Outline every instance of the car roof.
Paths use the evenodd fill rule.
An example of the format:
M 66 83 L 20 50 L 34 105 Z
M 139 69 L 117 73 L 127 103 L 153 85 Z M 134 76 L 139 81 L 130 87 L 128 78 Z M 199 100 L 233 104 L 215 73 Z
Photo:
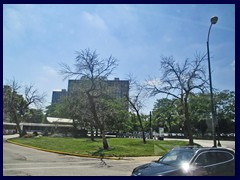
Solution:
M 198 150 L 200 151 L 224 151 L 227 152 L 225 151 L 230 152 L 234 154 L 235 154 L 235 151 L 233 149 L 221 147 L 203 147 Z
M 203 152 L 201 151 L 217 151 L 215 150 L 220 151 L 227 151 L 235 154 L 235 153 L 234 149 L 221 147 L 210 147 L 194 146 L 181 146 L 173 148 L 173 150 L 185 150 L 190 149 L 188 150 L 192 149 L 191 150 L 199 151 Z

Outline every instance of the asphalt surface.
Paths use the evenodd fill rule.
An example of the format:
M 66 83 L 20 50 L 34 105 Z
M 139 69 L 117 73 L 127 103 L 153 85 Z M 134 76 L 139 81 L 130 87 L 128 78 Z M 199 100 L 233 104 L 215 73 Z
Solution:
M 104 162 L 97 158 L 88 158 L 72 156 L 46 152 L 24 147 L 9 143 L 4 142 L 3 147 L 3 176 L 130 176 L 132 171 L 135 167 L 153 160 L 157 160 L 159 157 L 143 157 L 136 159 L 132 158 L 128 158 L 121 160 L 116 160 L 104 159 Z
M 138 166 L 145 163 L 150 162 L 159 158 L 158 156 L 133 158 L 129 157 L 118 160 L 105 159 L 102 161 L 97 158 L 93 158 L 79 157 L 46 152 L 13 144 L 4 141 L 10 137 L 3 137 L 3 176 L 130 176 L 133 169 Z
M 3 175 L 6 176 L 129 176 L 134 168 L 142 164 L 157 160 L 160 156 L 142 157 L 128 157 L 121 160 L 104 159 L 104 162 L 97 158 L 78 157 L 53 153 L 46 152 L 20 146 L 6 142 L 5 140 L 9 138 L 16 137 L 16 135 L 11 136 L 3 136 Z M 195 143 L 199 143 L 200 145 L 205 146 L 211 147 L 213 143 L 212 141 L 202 140 L 194 140 Z M 222 146 L 235 149 L 235 141 L 221 141 Z

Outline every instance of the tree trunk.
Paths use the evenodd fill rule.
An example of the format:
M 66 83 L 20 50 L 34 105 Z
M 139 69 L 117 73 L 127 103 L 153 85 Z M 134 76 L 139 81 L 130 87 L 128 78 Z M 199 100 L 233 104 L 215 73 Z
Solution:
M 168 116 L 168 122 L 169 128 L 169 132 L 172 132 L 171 121 L 171 120 Z
M 91 138 L 90 136 L 91 140 L 91 141 L 95 141 L 94 136 L 93 126 L 91 122 L 90 128 Z
M 91 109 L 90 107 L 90 109 L 93 115 L 93 120 L 94 118 L 95 123 L 99 128 L 100 126 L 100 130 L 102 135 L 103 145 L 103 149 L 107 149 L 109 148 L 108 145 L 107 138 L 106 140 L 104 129 L 104 122 L 101 123 L 99 120 L 96 109 L 96 105 L 94 100 L 92 96 L 91 96 L 89 92 L 87 92 L 87 94 Z
M 109 148 L 109 146 L 105 135 L 105 131 L 103 129 L 102 134 L 103 145 L 103 149 L 105 149 L 105 150 Z
M 128 101 L 131 105 L 133 109 L 134 109 L 137 114 L 138 121 L 139 121 L 142 133 L 143 141 L 144 144 L 146 144 L 146 139 L 144 129 L 142 123 L 141 117 L 139 113 L 139 111 L 136 107 L 134 103 L 130 100 L 128 96 L 126 96 L 126 97 Z
M 18 120 L 16 112 L 13 110 L 12 115 L 13 113 L 13 119 L 16 124 L 17 131 L 19 132 L 19 137 L 23 137 L 23 131 L 21 129 L 20 124 Z
M 193 145 L 194 144 L 193 139 L 192 128 L 189 116 L 188 104 L 187 99 L 187 94 L 186 97 L 184 99 L 184 103 L 185 115 L 185 119 L 187 127 L 187 129 L 189 137 L 189 145 Z
M 146 139 L 144 130 L 141 119 L 140 115 L 138 111 L 135 112 L 137 112 L 137 116 L 141 127 L 142 133 L 143 143 L 146 144 Z
M 19 137 L 23 137 L 23 134 L 21 129 L 19 123 L 16 123 L 17 129 L 19 133 Z

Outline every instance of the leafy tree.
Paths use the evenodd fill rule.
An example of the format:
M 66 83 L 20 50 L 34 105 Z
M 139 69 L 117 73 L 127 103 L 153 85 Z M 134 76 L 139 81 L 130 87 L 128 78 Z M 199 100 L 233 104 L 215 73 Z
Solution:
M 131 133 L 139 131 L 139 126 L 140 128 L 139 122 L 137 118 L 135 113 L 130 112 L 129 115 L 129 121 L 128 132 L 132 132 Z
M 126 108 L 126 103 L 125 99 L 121 98 L 116 98 L 118 99 L 105 100 L 105 104 L 106 108 L 105 107 L 107 114 L 108 118 L 106 120 L 106 127 L 107 131 L 113 131 L 118 133 L 121 132 L 126 132 L 128 131 L 129 121 L 128 122 L 129 115 L 128 111 Z
M 203 137 L 208 128 L 207 121 L 210 121 L 211 106 L 210 101 L 210 95 L 208 94 L 203 93 L 200 93 L 196 94 L 192 94 L 189 99 L 190 118 L 193 123 L 193 126 L 201 133 Z
M 216 112 L 217 118 L 219 125 L 218 127 L 219 129 L 218 133 L 222 132 L 223 133 L 231 133 L 235 132 L 235 92 L 233 91 L 226 90 L 216 93 L 215 98 L 216 108 Z
M 40 109 L 29 109 L 27 113 L 25 114 L 24 119 L 23 121 L 29 123 L 42 123 L 44 120 L 44 115 L 42 110 Z
M 172 129 L 172 125 L 176 123 L 175 120 L 176 112 L 176 108 L 174 103 L 175 101 L 170 99 L 164 98 L 158 100 L 157 101 L 154 105 L 153 113 L 154 117 L 154 123 L 155 129 L 156 131 L 159 127 L 160 126 L 165 127 L 165 130 L 167 130 L 167 132 L 173 132 Z
M 10 116 L 11 116 L 11 106 L 10 108 L 11 102 L 11 98 L 12 90 L 10 86 L 8 85 L 4 85 L 3 90 L 3 120 L 6 121 L 11 122 L 11 120 L 12 120 Z
M 51 117 L 55 117 L 72 119 L 72 123 L 74 128 L 73 131 L 73 135 L 79 127 L 82 128 L 82 127 L 87 128 L 91 127 L 91 139 L 94 140 L 93 125 L 94 121 L 93 123 L 91 113 L 89 110 L 89 107 L 88 102 L 85 95 L 84 94 L 81 90 L 82 89 L 73 89 L 73 90 L 68 96 L 61 98 L 61 100 L 47 107 L 47 111 L 46 112 L 47 116 Z
M 54 117 L 63 118 L 64 116 L 62 114 L 62 105 L 61 103 L 63 102 L 59 102 L 55 103 L 46 107 L 46 116 L 49 117 Z
M 145 114 L 141 114 L 141 117 L 143 125 L 145 132 L 150 132 L 150 115 Z
M 227 90 L 223 90 L 225 91 L 215 92 L 214 94 L 214 98 L 216 110 L 216 114 L 217 120 L 215 123 L 218 130 L 218 137 L 220 132 L 225 133 L 235 132 L 235 92 Z M 208 94 L 203 93 L 199 93 L 194 95 L 190 96 L 189 102 L 190 112 L 190 117 L 192 120 L 194 127 L 198 129 L 202 134 L 202 136 L 204 135 L 207 129 L 207 123 L 210 119 L 211 110 L 210 105 L 210 95 Z
M 69 94 L 69 95 L 62 99 L 61 104 L 63 104 L 59 107 L 61 107 L 61 111 L 60 111 L 63 117 L 69 118 L 73 120 L 73 126 L 77 128 L 78 126 L 83 127 L 88 127 L 89 122 L 88 122 L 84 119 L 87 119 L 86 116 L 89 115 L 89 109 L 86 98 L 81 90 L 78 90 L 74 89 L 74 91 Z
M 198 121 L 195 127 L 200 130 L 202 137 L 203 137 L 206 132 L 208 128 L 207 124 L 205 119 Z

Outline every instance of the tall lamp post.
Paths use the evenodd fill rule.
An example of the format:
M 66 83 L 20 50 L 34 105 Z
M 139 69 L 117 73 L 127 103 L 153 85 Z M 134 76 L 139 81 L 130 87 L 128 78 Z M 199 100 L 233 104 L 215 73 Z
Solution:
M 210 87 L 211 103 L 212 123 L 212 127 L 213 141 L 214 147 L 217 147 L 216 141 L 215 128 L 215 112 L 213 98 L 212 82 L 211 75 L 211 67 L 210 60 L 209 43 L 209 37 L 212 25 L 217 23 L 218 19 L 218 18 L 219 17 L 215 16 L 211 18 L 211 24 L 209 28 L 207 40 L 207 49 L 208 61 L 209 75 Z

